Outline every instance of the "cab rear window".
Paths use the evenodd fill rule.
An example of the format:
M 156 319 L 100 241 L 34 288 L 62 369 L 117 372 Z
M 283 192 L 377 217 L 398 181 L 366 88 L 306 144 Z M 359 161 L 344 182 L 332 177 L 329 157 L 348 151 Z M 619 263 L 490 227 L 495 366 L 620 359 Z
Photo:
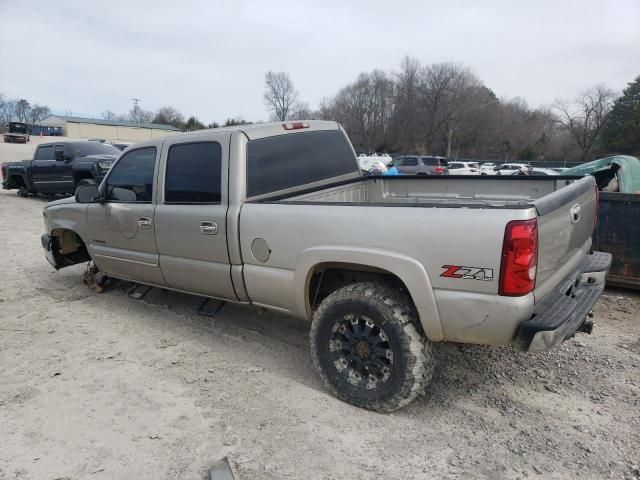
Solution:
M 338 130 L 326 130 L 282 135 L 249 141 L 247 148 L 247 198 L 300 186 L 352 173 L 357 173 L 359 169 L 354 153 L 344 134 Z

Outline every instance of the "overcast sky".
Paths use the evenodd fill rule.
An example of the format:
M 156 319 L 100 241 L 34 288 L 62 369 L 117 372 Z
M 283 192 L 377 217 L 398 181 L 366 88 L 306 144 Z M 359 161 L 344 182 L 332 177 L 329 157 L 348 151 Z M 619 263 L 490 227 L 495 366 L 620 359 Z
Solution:
M 237 115 L 251 121 L 269 119 L 262 100 L 266 70 L 289 72 L 302 98 L 315 109 L 323 98 L 332 95 L 363 72 L 378 68 L 394 72 L 405 54 L 423 63 L 458 62 L 470 67 L 499 97 L 522 97 L 532 106 L 551 104 L 558 97 L 573 97 L 578 91 L 601 82 L 619 91 L 640 72 L 640 0 L 430 1 L 331 1 L 178 1 L 0 0 L 0 91 L 9 97 L 20 97 L 50 106 L 55 112 L 98 117 L 102 111 L 127 112 L 133 96 L 141 99 L 143 109 L 154 110 L 169 103 L 187 116 L 194 114 L 206 123 Z

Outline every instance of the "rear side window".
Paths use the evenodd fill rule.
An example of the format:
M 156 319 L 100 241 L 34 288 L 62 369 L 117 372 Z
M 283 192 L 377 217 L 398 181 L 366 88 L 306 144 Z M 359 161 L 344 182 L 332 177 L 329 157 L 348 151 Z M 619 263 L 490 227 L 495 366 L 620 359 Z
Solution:
M 168 154 L 165 181 L 165 203 L 204 203 L 213 204 L 221 202 L 221 145 L 216 142 L 204 142 L 175 145 L 171 146 Z
M 154 170 L 156 157 L 156 147 L 148 147 L 131 151 L 123 156 L 112 169 L 107 180 L 107 197 L 108 201 L 125 202 L 151 203 L 152 199 Z
M 38 147 L 38 149 L 36 159 L 39 160 L 50 160 L 54 159 L 53 147 L 52 145 L 50 146 L 42 146 Z
M 415 157 L 407 157 L 403 159 L 402 166 L 417 166 L 418 164 L 418 159 Z
M 358 172 L 359 168 L 353 152 L 343 133 L 338 130 L 329 130 L 290 134 L 249 141 L 247 148 L 247 196 L 250 197 L 308 184 L 350 173 Z
M 448 164 L 447 160 L 439 158 L 431 157 L 423 157 L 422 160 L 423 164 L 427 166 L 440 166 L 444 167 L 448 165 Z

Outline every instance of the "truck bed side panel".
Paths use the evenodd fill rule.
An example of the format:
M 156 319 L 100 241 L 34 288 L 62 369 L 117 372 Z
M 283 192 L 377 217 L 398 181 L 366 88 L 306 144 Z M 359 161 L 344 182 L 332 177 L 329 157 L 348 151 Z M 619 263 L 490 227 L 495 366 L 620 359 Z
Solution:
M 240 239 L 247 292 L 252 301 L 266 304 L 271 298 L 271 305 L 301 316 L 307 316 L 296 304 L 293 284 L 297 261 L 307 249 L 324 246 L 347 251 L 351 248 L 366 249 L 415 259 L 426 271 L 435 294 L 439 290 L 458 292 L 458 301 L 465 298 L 465 292 L 497 295 L 502 241 L 505 225 L 509 220 L 530 218 L 536 213 L 531 209 L 489 209 L 480 211 L 462 208 L 442 208 L 361 206 L 309 204 L 248 203 L 243 206 L 240 218 Z M 449 265 L 482 269 L 484 273 L 473 278 L 442 277 Z M 493 309 L 472 313 L 460 321 L 469 326 L 495 319 Z M 264 239 L 270 252 L 268 260 L 263 262 L 255 258 L 254 243 L 257 239 Z M 504 309 L 496 309 L 495 314 L 508 320 Z M 426 297 L 427 293 L 416 292 L 418 296 Z

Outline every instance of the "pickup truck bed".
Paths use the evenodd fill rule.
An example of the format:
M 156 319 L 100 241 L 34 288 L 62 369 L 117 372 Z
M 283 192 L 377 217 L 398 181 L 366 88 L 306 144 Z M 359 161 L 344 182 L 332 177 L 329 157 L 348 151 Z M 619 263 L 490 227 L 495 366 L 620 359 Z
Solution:
M 532 316 L 537 298 L 545 297 L 561 279 L 577 268 L 590 248 L 595 211 L 593 178 L 583 178 L 447 176 L 431 177 L 390 176 L 386 177 L 366 177 L 299 194 L 278 196 L 245 203 L 240 218 L 242 253 L 245 260 L 244 275 L 248 293 L 253 302 L 300 314 L 302 307 L 293 302 L 301 294 L 289 295 L 289 290 L 299 288 L 301 280 L 294 275 L 302 258 L 311 254 L 316 264 L 348 247 L 349 254 L 340 256 L 340 261 L 367 264 L 367 251 L 374 248 L 397 256 L 397 267 L 404 261 L 417 261 L 428 273 L 429 288 L 422 287 L 413 297 L 422 316 L 431 325 L 423 325 L 431 339 L 496 345 L 511 343 L 520 324 Z M 500 269 L 504 225 L 514 219 L 525 219 L 537 217 L 540 243 L 538 254 L 536 288 L 531 294 L 519 297 L 499 297 L 497 279 Z M 282 247 L 274 250 L 268 264 L 278 269 L 265 267 L 251 255 L 251 242 L 268 230 L 271 243 Z M 446 265 L 481 268 L 491 272 L 491 280 L 465 280 L 442 276 Z M 577 203 L 583 206 L 580 221 L 572 223 L 569 212 Z M 313 256 L 307 249 L 308 244 L 320 245 Z M 321 255 L 320 249 L 335 250 Z M 518 304 L 517 314 L 513 309 L 514 302 Z M 270 228 L 277 223 L 278 229 Z
M 354 151 L 340 126 L 332 122 L 311 121 L 256 125 L 203 131 L 157 139 L 132 146 L 117 160 L 99 187 L 90 184 L 79 188 L 75 198 L 49 203 L 44 212 L 46 232 L 41 239 L 47 259 L 57 268 L 85 261 L 94 261 L 92 272 L 167 289 L 270 308 L 312 320 L 310 339 L 312 358 L 328 389 L 339 397 L 366 408 L 387 412 L 408 404 L 429 381 L 433 370 L 433 342 L 450 341 L 495 345 L 510 344 L 522 350 L 538 350 L 553 347 L 589 324 L 584 319 L 602 290 L 611 256 L 589 253 L 596 214 L 596 190 L 593 178 L 446 176 L 362 177 Z

